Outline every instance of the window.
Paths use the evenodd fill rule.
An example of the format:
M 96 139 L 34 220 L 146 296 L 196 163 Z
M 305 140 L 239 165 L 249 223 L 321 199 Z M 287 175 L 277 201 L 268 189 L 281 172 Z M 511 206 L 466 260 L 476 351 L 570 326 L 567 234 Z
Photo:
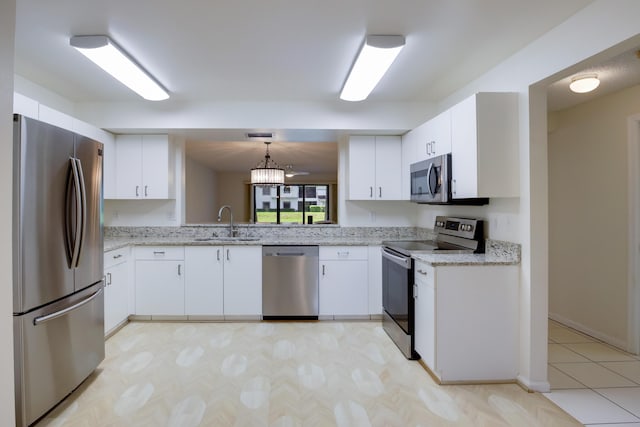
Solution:
M 271 187 L 269 186 L 262 186 L 262 195 L 269 196 L 271 193 Z
M 329 221 L 328 199 L 329 185 L 303 185 L 291 185 L 272 187 L 262 187 L 261 192 L 258 186 L 254 186 L 254 213 L 253 218 L 256 223 L 271 223 L 306 224 L 310 222 Z M 275 195 L 271 195 L 269 202 L 264 200 L 265 188 L 269 189 L 274 188 Z

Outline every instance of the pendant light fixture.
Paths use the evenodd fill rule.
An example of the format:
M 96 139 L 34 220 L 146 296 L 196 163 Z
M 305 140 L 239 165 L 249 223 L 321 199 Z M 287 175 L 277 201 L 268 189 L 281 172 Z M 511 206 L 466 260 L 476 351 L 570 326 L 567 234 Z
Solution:
M 269 152 L 270 141 L 264 141 L 266 148 L 266 153 L 263 161 L 260 162 L 256 167 L 251 169 L 251 184 L 256 185 L 283 185 L 285 176 L 284 169 L 280 168 L 275 161 L 272 161 Z

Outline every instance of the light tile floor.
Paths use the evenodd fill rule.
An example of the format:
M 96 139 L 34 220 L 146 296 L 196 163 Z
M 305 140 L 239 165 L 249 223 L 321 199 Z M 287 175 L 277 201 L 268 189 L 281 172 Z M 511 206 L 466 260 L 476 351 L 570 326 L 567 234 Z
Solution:
M 515 426 L 568 427 L 580 424 L 538 393 L 528 393 L 515 384 L 452 386 L 437 386 L 418 362 L 405 359 L 377 322 L 328 322 L 182 323 L 130 323 L 106 342 L 106 358 L 93 375 L 40 422 L 38 426 L 72 427 L 161 426 L 184 427 L 206 426 L 273 427 L 314 426 L 362 427 Z M 612 395 L 612 399 L 630 399 L 623 395 Z
M 548 374 L 551 385 L 551 392 L 544 395 L 585 425 L 629 427 L 634 426 L 640 427 L 640 357 L 626 353 L 579 332 L 550 320 L 549 324 L 548 365 Z

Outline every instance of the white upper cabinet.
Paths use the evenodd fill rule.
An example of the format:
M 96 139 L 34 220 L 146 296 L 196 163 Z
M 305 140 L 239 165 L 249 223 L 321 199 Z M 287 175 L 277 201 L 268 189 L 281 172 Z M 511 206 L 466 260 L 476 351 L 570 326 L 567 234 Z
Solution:
M 401 200 L 401 173 L 402 155 L 401 138 L 397 136 L 351 136 L 349 142 L 349 200 Z
M 411 164 L 433 157 L 445 154 L 450 153 L 452 149 L 451 142 L 451 110 L 448 110 L 435 117 L 403 135 L 402 138 L 402 154 L 401 177 L 402 181 L 401 200 L 410 200 L 410 168 Z
M 518 112 L 517 93 L 477 93 L 451 108 L 452 194 L 453 199 L 484 197 L 515 197 L 519 196 L 518 151 Z
M 122 199 L 170 199 L 174 197 L 173 190 L 173 157 L 170 143 L 167 135 L 119 135 L 116 139 L 116 193 L 115 198 Z
M 425 141 L 421 141 L 422 143 L 419 149 L 424 150 L 424 154 L 421 159 L 425 159 L 445 154 L 450 153 L 452 149 L 451 140 L 451 110 L 447 110 L 427 122 L 426 131 L 426 136 Z

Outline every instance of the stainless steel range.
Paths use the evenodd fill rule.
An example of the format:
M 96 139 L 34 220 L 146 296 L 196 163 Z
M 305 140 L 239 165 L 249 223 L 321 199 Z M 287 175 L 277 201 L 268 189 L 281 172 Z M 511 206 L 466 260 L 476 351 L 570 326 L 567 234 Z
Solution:
M 428 241 L 415 241 L 407 240 L 383 242 L 382 254 L 383 290 L 383 328 L 407 358 L 412 359 L 418 359 L 419 355 L 414 350 L 414 263 L 410 255 L 421 253 L 440 253 L 444 254 L 467 253 L 484 253 L 484 225 L 483 220 L 463 218 L 438 216 L 435 221 L 434 230 L 437 234 L 436 239 Z

